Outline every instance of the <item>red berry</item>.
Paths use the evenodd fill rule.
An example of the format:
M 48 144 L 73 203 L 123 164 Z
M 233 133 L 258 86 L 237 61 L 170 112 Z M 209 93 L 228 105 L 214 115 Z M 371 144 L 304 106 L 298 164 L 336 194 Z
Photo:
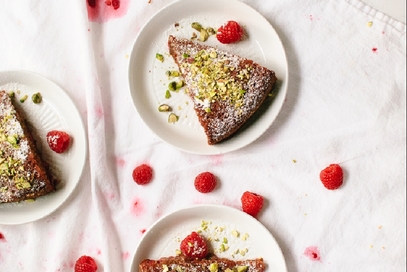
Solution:
M 262 209 L 264 200 L 262 196 L 258 194 L 251 192 L 247 191 L 245 192 L 244 192 L 241 198 L 242 208 L 243 211 L 254 217 L 256 217 L 260 211 Z
M 47 133 L 46 138 L 48 144 L 51 149 L 57 153 L 61 153 L 65 152 L 68 148 L 70 144 L 71 140 L 70 136 L 66 132 L 57 130 L 52 130 Z
M 133 170 L 132 175 L 133 179 L 137 184 L 142 185 L 148 184 L 151 181 L 152 177 L 152 168 L 148 165 L 146 164 L 142 164 L 138 166 Z
M 187 236 L 181 241 L 180 248 L 181 251 L 185 256 L 193 258 L 198 258 L 200 259 L 206 257 L 206 256 L 208 252 L 208 248 L 204 237 L 198 234 L 197 232 L 193 231 L 192 233 Z
M 202 193 L 208 193 L 213 191 L 217 184 L 217 182 L 216 178 L 212 173 L 208 172 L 203 172 L 196 176 L 194 183 L 196 190 Z
M 94 259 L 91 257 L 84 255 L 83 255 L 76 261 L 75 266 L 75 272 L 93 272 L 97 271 L 98 267 Z
M 243 28 L 235 21 L 228 21 L 228 22 L 220 27 L 217 31 L 216 36 L 219 42 L 226 44 L 233 43 L 241 40 L 242 37 L 244 33 Z
M 330 164 L 329 166 L 324 169 L 320 172 L 320 179 L 325 187 L 330 190 L 334 190 L 339 188 L 342 185 L 343 181 L 343 172 L 341 167 L 337 164 Z

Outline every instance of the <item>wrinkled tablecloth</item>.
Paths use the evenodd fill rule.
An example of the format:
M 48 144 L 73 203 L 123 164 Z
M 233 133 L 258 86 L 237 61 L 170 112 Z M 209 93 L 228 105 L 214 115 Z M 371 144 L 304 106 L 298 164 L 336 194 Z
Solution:
M 27 70 L 40 74 L 62 87 L 75 103 L 84 122 L 88 144 L 88 157 L 79 183 L 67 201 L 53 213 L 37 221 L 16 225 L 0 225 L 0 271 L 72 271 L 76 260 L 83 255 L 93 256 L 99 267 L 98 271 L 129 271 L 135 249 L 146 230 L 163 215 L 197 203 L 220 204 L 240 208 L 240 195 L 247 190 L 261 194 L 267 202 L 257 219 L 272 233 L 281 248 L 289 271 L 406 271 L 406 25 L 356 0 L 324 1 L 277 1 L 243 0 L 271 23 L 282 40 L 287 56 L 289 79 L 286 100 L 276 120 L 261 137 L 246 147 L 229 153 L 216 155 L 200 155 L 183 152 L 162 141 L 154 135 L 137 113 L 131 98 L 128 80 L 129 57 L 137 35 L 150 18 L 172 1 L 168 0 L 120 1 L 47 1 L 0 1 L 0 71 Z M 338 190 L 330 191 L 324 188 L 319 179 L 319 172 L 331 163 L 340 164 L 344 171 L 344 183 Z M 213 172 L 221 185 L 212 193 L 200 194 L 193 187 L 194 176 L 205 171 Z M 133 168 L 143 163 L 151 165 L 155 173 L 152 182 L 145 186 L 137 186 L 132 179 Z

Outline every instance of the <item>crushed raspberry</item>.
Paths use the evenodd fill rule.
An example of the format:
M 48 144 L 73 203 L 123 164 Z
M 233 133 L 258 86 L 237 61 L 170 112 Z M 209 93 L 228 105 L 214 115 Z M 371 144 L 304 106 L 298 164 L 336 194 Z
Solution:
M 202 193 L 208 193 L 213 191 L 217 184 L 217 182 L 216 178 L 212 173 L 208 172 L 203 172 L 196 176 L 194 183 L 196 190 Z
M 219 42 L 226 44 L 234 43 L 235 42 L 240 41 L 243 36 L 244 32 L 240 25 L 235 21 L 228 21 L 228 22 L 220 27 L 217 31 L 216 36 Z
M 256 217 L 261 210 L 263 206 L 263 202 L 264 202 L 263 196 L 260 195 L 252 192 L 247 191 L 245 192 L 244 192 L 241 198 L 242 208 L 243 211 L 250 215 L 254 217 Z
M 0 240 L 1 240 L 5 239 L 4 235 L 0 232 Z
M 84 255 L 83 255 L 76 261 L 74 271 L 77 272 L 93 272 L 97 271 L 98 267 L 94 259 L 91 257 Z
M 197 233 L 197 232 L 193 231 L 192 233 L 187 236 L 182 240 L 180 246 L 181 253 L 188 257 L 201 259 L 205 257 L 207 257 L 206 256 L 208 252 L 208 247 L 206 243 L 205 238 Z
M 343 182 L 343 171 L 339 164 L 330 164 L 329 166 L 324 169 L 320 172 L 320 179 L 323 184 L 327 189 L 332 190 L 338 189 L 342 184 Z
M 149 165 L 145 164 L 141 164 L 135 168 L 134 169 L 132 173 L 133 180 L 138 184 L 140 185 L 144 185 L 149 183 L 151 181 L 152 177 L 152 169 Z
M 66 132 L 57 130 L 52 130 L 47 133 L 46 138 L 47 142 L 49 146 L 54 152 L 58 153 L 62 153 L 66 151 L 69 147 L 71 141 L 71 137 Z

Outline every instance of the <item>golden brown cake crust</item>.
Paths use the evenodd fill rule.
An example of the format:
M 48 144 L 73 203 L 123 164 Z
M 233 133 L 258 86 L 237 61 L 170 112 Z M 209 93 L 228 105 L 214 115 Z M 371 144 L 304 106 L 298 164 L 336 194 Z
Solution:
M 28 128 L 22 113 L 18 112 L 17 108 L 13 105 L 13 101 L 5 90 L 1 90 L 0 93 L 0 203 L 17 202 L 28 199 L 33 199 L 47 194 L 55 190 L 56 183 L 53 179 L 47 166 L 42 160 L 36 148 L 35 141 Z
M 251 60 L 226 52 L 219 50 L 214 47 L 209 46 L 186 39 L 177 37 L 170 35 L 168 41 L 168 45 L 170 54 L 178 66 L 187 86 L 189 95 L 194 103 L 194 108 L 200 122 L 206 134 L 209 146 L 222 141 L 234 134 L 258 109 L 267 97 L 271 90 L 276 80 L 275 72 L 259 65 Z
M 189 272 L 209 272 L 209 265 L 216 263 L 218 266 L 217 272 L 225 271 L 228 268 L 236 272 L 236 268 L 240 266 L 247 266 L 246 272 L 264 272 L 266 268 L 266 264 L 264 262 L 262 258 L 243 260 L 232 260 L 224 258 L 220 258 L 215 256 L 203 259 L 189 259 L 183 256 L 173 256 L 171 257 L 164 257 L 157 260 L 153 260 L 147 259 L 143 260 L 139 265 L 139 272 L 154 272 L 173 271 L 180 272 L 178 271 Z

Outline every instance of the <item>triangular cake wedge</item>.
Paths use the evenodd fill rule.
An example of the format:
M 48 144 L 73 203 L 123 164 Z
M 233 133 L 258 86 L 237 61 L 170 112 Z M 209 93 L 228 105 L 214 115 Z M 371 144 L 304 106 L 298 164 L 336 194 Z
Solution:
M 34 139 L 28 128 L 25 120 L 23 116 L 14 105 L 12 99 L 6 91 L 0 90 L 0 203 L 17 202 L 24 200 L 37 198 L 55 191 L 56 183 L 52 177 L 46 165 L 42 160 L 37 150 Z
M 170 272 L 170 271 L 179 272 L 179 271 L 186 272 L 202 272 L 215 271 L 220 272 L 224 271 L 231 272 L 241 271 L 250 272 L 265 272 L 266 266 L 262 258 L 243 260 L 232 260 L 224 258 L 221 258 L 214 256 L 207 259 L 189 259 L 181 255 L 181 256 L 166 257 L 156 260 L 144 259 L 139 265 L 139 272 L 161 272 L 165 271 Z
M 275 72 L 256 63 L 252 60 L 235 55 L 201 43 L 194 42 L 188 39 L 180 38 L 170 35 L 168 41 L 169 52 L 177 65 L 184 79 L 188 93 L 193 101 L 195 111 L 207 137 L 208 144 L 212 145 L 220 142 L 231 136 L 256 112 L 267 97 L 277 79 Z

